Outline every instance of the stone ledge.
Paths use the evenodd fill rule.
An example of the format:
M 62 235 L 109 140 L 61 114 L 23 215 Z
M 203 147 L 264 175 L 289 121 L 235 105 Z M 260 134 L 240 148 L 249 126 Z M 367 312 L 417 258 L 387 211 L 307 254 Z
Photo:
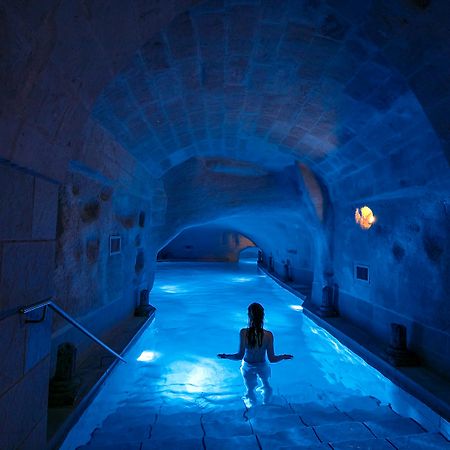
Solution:
M 362 330 L 340 317 L 321 318 L 318 314 L 318 308 L 303 294 L 295 289 L 294 285 L 288 284 L 277 278 L 275 274 L 268 272 L 266 268 L 259 265 L 259 268 L 281 286 L 304 300 L 303 307 L 303 313 L 317 324 L 328 332 L 400 388 L 417 399 L 420 413 L 427 414 L 427 407 L 439 417 L 433 417 L 428 420 L 437 423 L 441 432 L 448 437 L 450 414 L 450 381 L 443 378 L 423 366 L 411 367 L 394 367 L 387 361 L 384 344 Z
M 57 449 L 63 442 L 67 434 L 93 400 L 108 376 L 114 368 L 120 362 L 116 357 L 113 361 L 108 352 L 102 348 L 94 344 L 87 357 L 79 364 L 75 376 L 81 380 L 81 385 L 73 406 L 69 407 L 49 408 L 48 413 L 48 428 L 47 432 L 48 444 L 48 449 Z M 156 313 L 154 312 L 148 317 L 139 317 L 131 316 L 122 323 L 113 329 L 104 340 L 106 344 L 115 349 L 119 354 L 123 355 L 132 345 L 152 322 Z

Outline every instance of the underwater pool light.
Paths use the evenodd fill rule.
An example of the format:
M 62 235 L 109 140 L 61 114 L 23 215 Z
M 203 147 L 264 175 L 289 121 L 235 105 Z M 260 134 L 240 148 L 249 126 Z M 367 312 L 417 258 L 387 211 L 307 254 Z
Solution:
M 180 290 L 178 286 L 174 285 L 164 285 L 160 287 L 161 290 L 167 293 L 178 293 Z
M 252 281 L 252 278 L 244 277 L 234 277 L 236 278 L 232 278 L 232 281 L 237 283 L 241 283 L 248 282 Z
M 159 353 L 152 351 L 144 350 L 137 359 L 137 361 L 146 362 L 151 362 L 157 359 L 160 355 Z
M 303 307 L 300 305 L 289 305 L 289 307 L 295 311 L 303 311 Z

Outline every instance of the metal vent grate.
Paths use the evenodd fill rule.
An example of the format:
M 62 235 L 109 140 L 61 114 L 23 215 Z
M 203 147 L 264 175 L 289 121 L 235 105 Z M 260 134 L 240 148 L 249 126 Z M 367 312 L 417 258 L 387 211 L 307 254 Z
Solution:
M 354 275 L 355 279 L 369 283 L 370 280 L 369 275 L 369 266 L 364 265 L 356 264 L 354 268 Z

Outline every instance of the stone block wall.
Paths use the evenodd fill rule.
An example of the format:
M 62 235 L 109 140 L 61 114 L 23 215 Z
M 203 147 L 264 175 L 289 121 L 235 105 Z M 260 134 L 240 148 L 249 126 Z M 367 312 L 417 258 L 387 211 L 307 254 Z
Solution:
M 51 321 L 49 313 L 43 323 L 27 324 L 24 317 L 17 312 L 20 307 L 43 300 L 54 295 L 53 275 L 55 260 L 55 243 L 58 185 L 50 180 L 38 176 L 14 166 L 2 164 L 0 168 L 0 345 L 1 352 L 0 365 L 0 410 L 2 414 L 0 422 L 0 448 L 6 449 L 46 448 L 47 401 L 49 376 Z M 37 318 L 42 314 L 36 311 Z

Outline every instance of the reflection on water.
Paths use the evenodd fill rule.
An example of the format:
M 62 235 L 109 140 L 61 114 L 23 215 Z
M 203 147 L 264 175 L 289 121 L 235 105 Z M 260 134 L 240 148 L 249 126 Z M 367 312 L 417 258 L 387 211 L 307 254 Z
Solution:
M 243 264 L 159 263 L 150 301 L 157 309 L 155 321 L 141 336 L 125 357 L 129 363 L 118 365 L 106 382 L 105 386 L 71 434 L 72 438 L 76 435 L 77 443 L 87 442 L 91 431 L 102 424 L 108 415 L 125 405 L 129 409 L 145 406 L 151 407 L 168 405 L 176 410 L 185 411 L 191 407 L 203 410 L 242 407 L 243 386 L 239 368 L 240 362 L 216 359 L 217 353 L 232 353 L 238 350 L 240 328 L 247 326 L 247 305 L 256 301 L 264 305 L 266 314 L 265 327 L 273 332 L 276 353 L 292 353 L 295 359 L 272 365 L 272 383 L 276 397 L 293 402 L 318 402 L 323 405 L 351 396 L 374 396 L 386 404 L 389 400 L 391 383 L 301 313 L 299 299 L 279 286 L 259 271 L 255 264 Z M 62 447 L 68 449 L 73 442 Z

